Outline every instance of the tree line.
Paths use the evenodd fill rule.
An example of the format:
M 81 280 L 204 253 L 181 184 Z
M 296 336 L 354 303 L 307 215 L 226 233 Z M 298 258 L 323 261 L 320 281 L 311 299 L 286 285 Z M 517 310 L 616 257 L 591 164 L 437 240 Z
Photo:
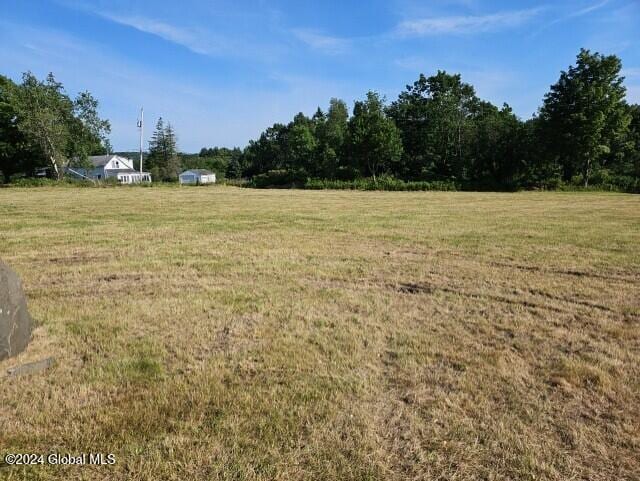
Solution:
M 303 182 L 307 178 L 349 180 L 365 177 L 391 176 L 406 181 L 447 181 L 463 187 L 489 189 L 552 188 L 564 183 L 583 186 L 598 184 L 614 186 L 627 190 L 638 190 L 640 186 L 640 106 L 626 103 L 621 60 L 613 55 L 607 56 L 581 49 L 574 66 L 570 66 L 550 88 L 537 115 L 525 121 L 518 118 L 507 104 L 499 107 L 480 99 L 471 85 L 462 81 L 461 75 L 440 71 L 429 77 L 422 75 L 389 104 L 376 92 L 368 92 L 365 99 L 355 102 L 351 115 L 344 100 L 332 99 L 326 112 L 319 109 L 310 118 L 299 112 L 288 125 L 277 123 L 265 130 L 258 139 L 251 141 L 226 175 L 262 179 L 274 184 Z
M 375 185 L 381 177 L 405 182 L 428 182 L 465 188 L 504 190 L 523 188 L 554 188 L 564 184 L 578 186 L 599 185 L 640 192 L 640 106 L 627 104 L 621 59 L 581 49 L 576 60 L 549 89 L 537 114 L 526 121 L 517 117 L 506 103 L 501 108 L 479 98 L 471 85 L 463 81 L 460 75 L 440 71 L 429 77 L 422 75 L 388 104 L 378 93 L 369 91 L 364 99 L 355 102 L 351 113 L 343 100 L 331 99 L 326 112 L 319 108 L 311 117 L 298 113 L 289 124 L 275 123 L 243 149 L 204 148 L 197 154 L 179 153 L 174 127 L 159 118 L 144 160 L 144 169 L 151 172 L 154 180 L 175 181 L 180 170 L 188 168 L 207 168 L 225 177 L 251 179 L 254 185 L 302 185 L 323 180 L 344 182 L 368 179 Z M 88 156 L 112 152 L 108 139 L 110 124 L 98 115 L 98 101 L 87 91 L 71 99 L 51 74 L 42 82 L 30 73 L 25 73 L 20 84 L 0 75 L 0 167 L 5 183 L 14 175 L 33 175 L 39 167 L 47 166 L 61 179 L 71 164 L 82 166 Z

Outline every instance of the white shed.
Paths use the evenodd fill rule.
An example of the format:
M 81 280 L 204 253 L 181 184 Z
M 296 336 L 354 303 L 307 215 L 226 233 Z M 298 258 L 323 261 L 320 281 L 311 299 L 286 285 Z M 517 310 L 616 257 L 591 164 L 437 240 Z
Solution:
M 216 174 L 210 171 L 203 169 L 192 169 L 182 172 L 179 176 L 179 180 L 180 184 L 208 184 L 216 182 Z

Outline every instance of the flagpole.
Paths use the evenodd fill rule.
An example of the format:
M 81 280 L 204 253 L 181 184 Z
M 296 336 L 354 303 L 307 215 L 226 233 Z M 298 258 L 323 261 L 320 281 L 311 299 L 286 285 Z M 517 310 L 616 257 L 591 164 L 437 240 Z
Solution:
M 144 117 L 143 108 L 141 108 L 141 114 L 139 123 L 140 133 L 140 173 L 142 176 L 143 170 L 143 127 Z

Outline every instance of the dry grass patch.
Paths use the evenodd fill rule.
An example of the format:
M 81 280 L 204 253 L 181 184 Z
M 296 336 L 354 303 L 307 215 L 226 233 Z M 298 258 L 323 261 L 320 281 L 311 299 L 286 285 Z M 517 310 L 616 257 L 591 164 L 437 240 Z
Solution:
M 38 330 L 26 353 L 0 364 L 0 372 L 17 363 L 54 354 L 56 366 L 37 376 L 0 379 L 0 452 L 114 452 L 119 462 L 113 467 L 0 467 L 0 475 L 10 479 L 314 479 L 592 479 L 638 479 L 640 475 L 640 199 L 627 194 L 523 193 L 518 194 L 292 191 L 260 191 L 219 187 L 190 189 L 0 189 L 0 256 L 21 274 Z

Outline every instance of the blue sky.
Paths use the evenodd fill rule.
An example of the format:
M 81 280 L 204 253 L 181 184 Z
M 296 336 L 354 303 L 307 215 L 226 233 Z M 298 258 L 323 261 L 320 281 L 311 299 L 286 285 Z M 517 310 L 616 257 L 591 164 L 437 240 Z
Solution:
M 311 115 L 319 105 L 325 109 L 331 96 L 344 99 L 350 105 L 369 90 L 378 90 L 390 101 L 422 72 L 429 75 L 440 69 L 461 73 L 464 80 L 475 85 L 478 95 L 499 105 L 507 101 L 523 119 L 534 114 L 548 88 L 574 60 L 580 46 L 622 57 L 629 102 L 640 102 L 640 0 L 492 1 L 487 0 L 383 1 L 228 1 L 202 0 L 164 1 L 3 0 L 0 5 L 0 72 L 17 80 L 26 69 L 42 77 L 51 70 L 71 94 L 87 89 L 101 101 L 101 114 L 112 122 L 111 140 L 116 150 L 136 150 L 138 145 L 136 123 L 139 106 L 144 105 L 147 134 L 160 115 L 171 122 L 177 130 L 180 149 L 197 152 L 202 146 L 243 146 L 273 122 L 287 122 L 298 111 Z

